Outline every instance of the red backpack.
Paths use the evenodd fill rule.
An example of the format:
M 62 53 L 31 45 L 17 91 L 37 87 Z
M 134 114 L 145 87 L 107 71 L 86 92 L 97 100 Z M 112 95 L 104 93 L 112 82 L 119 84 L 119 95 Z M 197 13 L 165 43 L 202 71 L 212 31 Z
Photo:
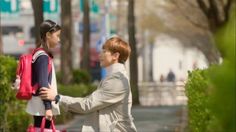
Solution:
M 17 90 L 16 98 L 22 100 L 29 100 L 32 98 L 32 94 L 36 93 L 36 92 L 38 88 L 38 84 L 34 84 L 36 85 L 32 86 L 32 67 L 33 59 L 36 60 L 39 56 L 44 55 L 49 55 L 41 48 L 36 48 L 32 53 L 26 54 L 20 56 L 19 61 L 17 68 L 16 75 L 20 78 L 20 82 L 18 92 Z M 49 58 L 48 72 L 49 74 L 52 68 L 51 63 L 52 61 L 50 57 Z

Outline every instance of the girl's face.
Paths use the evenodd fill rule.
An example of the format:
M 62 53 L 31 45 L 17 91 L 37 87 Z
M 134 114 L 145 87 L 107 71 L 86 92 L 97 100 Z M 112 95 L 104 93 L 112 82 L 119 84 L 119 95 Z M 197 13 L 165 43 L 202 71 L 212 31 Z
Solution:
M 118 62 L 119 54 L 120 53 L 112 53 L 109 51 L 105 49 L 103 49 L 99 56 L 100 62 L 100 66 L 103 67 L 107 67 L 113 64 Z
M 48 32 L 47 39 L 49 49 L 50 48 L 54 48 L 59 44 L 60 40 L 60 36 L 61 30 L 58 30 L 58 31 L 51 33 Z

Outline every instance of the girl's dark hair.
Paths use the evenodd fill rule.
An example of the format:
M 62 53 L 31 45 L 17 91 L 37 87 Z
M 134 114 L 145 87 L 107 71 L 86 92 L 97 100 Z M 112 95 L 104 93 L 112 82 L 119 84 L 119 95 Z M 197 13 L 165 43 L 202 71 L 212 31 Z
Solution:
M 39 48 L 42 44 L 42 46 L 47 53 L 52 57 L 53 57 L 51 51 L 50 53 L 49 48 L 46 43 L 46 36 L 47 32 L 53 33 L 59 31 L 57 30 L 61 30 L 61 27 L 56 23 L 50 20 L 46 20 L 42 22 L 40 26 L 40 43 L 37 44 L 37 48 Z

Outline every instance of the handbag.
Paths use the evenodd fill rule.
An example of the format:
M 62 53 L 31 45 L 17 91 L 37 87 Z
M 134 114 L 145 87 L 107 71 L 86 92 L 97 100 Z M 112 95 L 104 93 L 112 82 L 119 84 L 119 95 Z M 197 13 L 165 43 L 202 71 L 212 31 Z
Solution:
M 51 129 L 45 128 L 46 119 L 44 116 L 42 120 L 41 127 L 40 128 L 36 127 L 35 128 L 32 124 L 27 128 L 27 132 L 66 132 L 66 130 L 56 130 L 53 118 L 51 121 Z

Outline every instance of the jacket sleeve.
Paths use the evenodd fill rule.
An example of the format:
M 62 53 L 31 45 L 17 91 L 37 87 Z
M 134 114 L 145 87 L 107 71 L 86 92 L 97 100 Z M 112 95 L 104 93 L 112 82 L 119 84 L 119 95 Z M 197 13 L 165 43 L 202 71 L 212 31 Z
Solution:
M 36 69 L 37 80 L 39 88 L 39 89 L 43 87 L 45 87 L 49 88 L 48 75 L 49 77 L 48 70 L 48 58 L 49 60 L 48 56 L 44 55 L 42 55 L 38 57 L 35 63 L 36 68 L 37 70 Z M 47 100 L 43 100 L 44 106 L 45 106 L 45 110 L 52 109 L 51 101 Z
M 96 90 L 90 95 L 86 97 L 82 98 L 78 97 L 79 98 L 75 98 L 67 96 L 61 96 L 60 103 L 66 110 L 69 110 L 78 113 L 88 113 L 96 111 L 104 108 L 110 105 L 114 104 L 123 100 L 128 93 L 126 95 L 126 92 L 128 92 L 128 89 L 125 84 L 127 80 L 122 80 L 118 78 L 110 78 L 103 83 L 101 87 Z

